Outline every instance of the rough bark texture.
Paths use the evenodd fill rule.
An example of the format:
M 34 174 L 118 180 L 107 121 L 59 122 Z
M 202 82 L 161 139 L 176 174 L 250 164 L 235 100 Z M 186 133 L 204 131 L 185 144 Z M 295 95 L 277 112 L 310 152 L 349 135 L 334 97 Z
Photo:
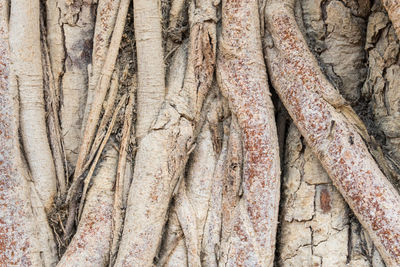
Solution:
M 380 1 L 375 1 L 368 22 L 365 47 L 368 54 L 368 60 L 369 70 L 367 78 L 362 89 L 362 93 L 366 100 L 369 100 L 368 107 L 370 111 L 370 117 L 372 122 L 369 126 L 378 141 L 382 144 L 385 154 L 390 166 L 395 172 L 399 172 L 400 160 L 400 120 L 399 99 L 400 95 L 399 90 L 400 84 L 398 78 L 400 74 L 400 66 L 399 53 L 400 47 L 399 40 L 392 25 L 384 11 Z M 396 181 L 398 189 L 399 181 Z
M 360 134 L 363 130 L 360 124 L 357 129 L 354 112 L 346 104 L 334 88 L 323 76 L 315 60 L 310 53 L 296 24 L 293 13 L 293 2 L 288 1 L 284 3 L 272 2 L 266 9 L 267 26 L 272 36 L 273 44 L 266 48 L 268 65 L 273 85 L 277 91 L 299 129 L 316 154 L 353 211 L 368 232 L 387 264 L 392 265 L 400 264 L 400 230 L 399 226 L 400 212 L 400 199 L 398 193 L 383 174 L 370 154 Z
M 248 0 L 250 1 L 222 1 L 222 33 L 219 44 L 217 75 L 222 92 L 228 98 L 230 107 L 237 117 L 243 138 L 244 155 L 243 178 L 243 194 L 236 208 L 234 221 L 233 232 L 231 237 L 229 253 L 226 264 L 233 265 L 271 266 L 274 258 L 275 242 L 280 191 L 280 172 L 278 142 L 275 125 L 273 105 L 270 96 L 261 45 L 260 23 L 258 15 L 258 1 Z
M 362 230 L 350 211 L 343 198 L 333 185 L 331 180 L 301 136 L 293 122 L 288 131 L 286 146 L 283 181 L 283 196 L 280 231 L 278 242 L 278 249 L 279 253 L 277 261 L 278 266 L 385 266 L 378 252 L 367 234 Z
M 400 149 L 399 98 L 400 54 L 398 0 L 152 0 L 148 1 L 136 0 L 0 0 L 0 266 L 11 266 L 273 266 L 399 266 L 400 218 Z

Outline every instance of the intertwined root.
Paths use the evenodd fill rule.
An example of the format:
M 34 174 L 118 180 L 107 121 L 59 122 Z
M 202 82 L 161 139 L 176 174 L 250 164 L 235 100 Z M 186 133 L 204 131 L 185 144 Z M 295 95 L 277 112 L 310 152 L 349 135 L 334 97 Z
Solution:
M 266 15 L 267 27 L 274 43 L 266 48 L 266 59 L 272 82 L 297 127 L 319 159 L 335 185 L 339 190 L 348 204 L 371 237 L 386 263 L 394 266 L 400 264 L 400 200 L 399 195 L 384 175 L 371 155 L 364 141 L 367 135 L 364 127 L 353 111 L 330 83 L 325 78 L 302 36 L 295 21 L 293 9 L 294 1 L 288 1 L 282 2 L 275 1 L 266 8 Z

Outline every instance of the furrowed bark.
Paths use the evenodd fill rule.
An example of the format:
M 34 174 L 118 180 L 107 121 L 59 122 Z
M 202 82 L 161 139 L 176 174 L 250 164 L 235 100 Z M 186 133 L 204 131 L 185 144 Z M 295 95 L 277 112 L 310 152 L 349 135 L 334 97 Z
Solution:
M 19 142 L 19 114 L 17 101 L 18 97 L 18 90 L 15 78 L 10 72 L 10 58 L 8 28 L 8 1 L 0 0 L 0 7 L 0 123 L 0 205 L 1 209 L 0 216 L 0 266 L 53 266 L 57 260 L 55 245 L 52 234 L 47 222 L 43 206 L 29 177 L 26 166 L 22 159 Z
M 362 89 L 362 94 L 369 102 L 369 107 L 372 109 L 371 120 L 374 121 L 376 140 L 381 143 L 385 152 L 385 156 L 394 172 L 400 169 L 400 114 L 397 107 L 400 105 L 400 84 L 398 78 L 400 74 L 400 60 L 398 56 L 400 45 L 393 26 L 389 21 L 388 17 L 385 13 L 380 1 L 375 1 L 372 9 L 373 11 L 369 17 L 365 47 L 368 54 L 368 60 L 369 70 L 367 78 Z M 400 180 L 397 180 L 397 189 L 399 189 Z
M 118 157 L 118 153 L 113 145 L 113 141 L 109 141 L 103 156 L 104 157 L 98 168 L 97 174 L 93 178 L 93 184 L 90 188 L 88 193 L 87 198 L 79 224 L 78 229 L 67 249 L 57 266 L 105 266 L 108 264 L 111 245 L 112 233 L 112 212 L 114 193 L 113 189 L 115 180 Z
M 278 250 L 277 263 L 281 266 L 346 266 L 363 267 L 372 266 L 381 267 L 385 266 L 376 248 L 372 245 L 368 236 L 352 216 L 349 209 L 341 195 L 333 185 L 327 174 L 308 146 L 303 141 L 301 135 L 292 122 L 287 134 L 285 163 L 283 169 L 283 189 L 280 234 L 277 242 Z
M 105 61 L 96 87 L 93 101 L 88 118 L 80 147 L 72 184 L 67 199 L 68 202 L 73 197 L 75 197 L 78 188 L 80 184 L 80 180 L 78 180 L 83 172 L 82 170 L 86 162 L 86 158 L 91 146 L 96 130 L 103 103 L 110 85 L 111 78 L 114 69 L 125 24 L 130 0 L 122 0 L 120 4 L 116 21 L 112 37 Z
M 179 177 L 181 176 L 192 148 L 199 128 L 198 122 L 204 98 L 207 94 L 212 82 L 215 62 L 215 11 L 211 1 L 205 1 L 200 4 L 205 13 L 206 21 L 200 21 L 192 20 L 187 66 L 184 80 L 174 80 L 169 88 L 169 92 L 158 117 L 151 127 L 151 131 L 141 140 L 136 156 L 133 179 L 130 191 L 123 234 L 116 263 L 117 266 L 148 266 L 152 264 L 161 240 L 161 233 L 165 223 L 168 206 Z M 185 64 L 185 54 L 182 48 L 177 57 L 177 64 Z
M 102 108 L 102 105 L 107 93 L 116 61 L 123 32 L 124 29 L 130 1 L 128 0 L 122 0 L 120 4 L 116 21 L 112 37 L 105 61 L 96 87 L 93 102 L 89 113 L 80 147 L 72 184 L 69 190 L 66 201 L 70 204 L 68 219 L 70 223 L 76 215 L 76 204 L 78 191 L 81 184 L 83 171 L 86 162 L 86 158 L 90 150 L 93 140 Z M 68 237 L 72 229 L 67 229 L 65 237 Z
M 87 95 L 88 85 L 88 66 L 91 60 L 90 51 L 92 47 L 95 13 L 95 4 L 93 0 L 75 1 L 59 0 L 58 4 L 60 9 L 63 28 L 65 47 L 65 53 L 64 72 L 61 83 L 62 101 L 60 113 L 62 132 L 66 156 L 72 171 L 75 166 L 77 159 L 79 147 L 81 139 L 82 124 Z
M 112 32 L 113 32 L 120 2 L 120 0 L 100 0 L 98 3 L 95 27 L 93 41 L 92 61 L 90 74 L 89 75 L 89 83 L 86 107 L 83 122 L 85 126 L 89 112 L 90 112 L 93 99 L 93 95 L 101 73 L 102 68 L 106 58 L 107 53 Z
M 234 230 L 235 220 L 238 215 L 239 210 L 238 206 L 243 193 L 242 186 L 243 164 L 243 148 L 241 132 L 236 116 L 235 117 L 233 114 L 229 132 L 230 132 L 229 139 L 227 161 L 222 190 L 221 226 L 222 224 L 219 249 L 218 253 L 219 257 L 219 265 L 223 266 L 227 265 L 229 253 L 232 241 L 231 237 Z
M 164 56 L 162 44 L 161 13 L 158 0 L 140 1 L 142 0 L 134 0 L 134 21 L 138 71 L 137 107 L 136 135 L 139 141 L 149 130 L 151 124 L 158 114 L 166 93 L 165 84 Z
M 326 171 L 374 242 L 386 264 L 394 266 L 400 264 L 400 198 L 393 186 L 389 183 L 370 154 L 360 134 L 364 135 L 362 125 L 356 126 L 358 122 L 355 114 L 336 90 L 324 77 L 308 48 L 296 24 L 293 14 L 293 1 L 279 2 L 273 1 L 266 7 L 266 17 L 267 27 L 272 37 L 272 41 L 266 49 L 268 67 L 273 85 L 301 133 L 320 160 Z
M 57 185 L 60 196 L 65 196 L 67 188 L 67 181 L 66 177 L 68 176 L 65 168 L 67 167 L 66 157 L 64 152 L 63 139 L 61 133 L 61 127 L 58 115 L 59 111 L 59 96 L 58 87 L 54 78 L 53 71 L 51 67 L 51 61 L 49 49 L 47 43 L 47 35 L 44 23 L 44 20 L 41 16 L 40 20 L 41 28 L 41 41 L 44 81 L 46 110 L 48 114 L 47 119 L 47 125 L 49 133 L 50 144 L 54 162 L 57 179 Z
M 395 30 L 398 38 L 400 39 L 400 2 L 397 0 L 382 0 L 383 4 L 387 12 Z
M 243 187 L 243 195 L 238 204 L 231 241 L 227 265 L 272 266 L 275 252 L 275 240 L 279 204 L 280 178 L 279 149 L 275 123 L 273 105 L 269 95 L 267 77 L 262 52 L 258 6 L 258 0 L 237 1 L 222 1 L 222 35 L 219 48 L 217 75 L 222 93 L 228 98 L 232 113 L 236 115 L 242 132 L 244 152 Z
M 53 202 L 56 192 L 56 174 L 52 155 L 47 137 L 47 131 L 45 118 L 42 65 L 41 58 L 40 33 L 39 14 L 40 16 L 39 4 L 39 0 L 26 2 L 21 0 L 14 0 L 11 4 L 10 29 L 10 42 L 13 73 L 15 74 L 19 91 L 20 105 L 20 110 L 22 137 L 25 153 L 35 186 L 46 210 L 49 210 Z

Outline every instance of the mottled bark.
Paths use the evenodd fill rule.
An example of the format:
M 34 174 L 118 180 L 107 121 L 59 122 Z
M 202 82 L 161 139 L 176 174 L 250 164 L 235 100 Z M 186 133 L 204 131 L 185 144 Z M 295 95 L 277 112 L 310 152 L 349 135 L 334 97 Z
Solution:
M 298 128 L 320 160 L 335 184 L 357 217 L 370 235 L 386 263 L 390 265 L 399 264 L 400 258 L 400 198 L 393 186 L 389 183 L 370 154 L 360 134 L 365 138 L 361 124 L 354 113 L 335 89 L 324 77 L 308 48 L 296 24 L 293 13 L 293 2 L 289 1 L 283 3 L 272 2 L 266 9 L 267 26 L 273 40 L 266 49 L 268 66 L 272 82 Z
M 1 0 L 0 5 L 0 121 L 0 218 L 0 265 L 5 266 L 53 266 L 57 260 L 56 249 L 53 237 L 49 227 L 41 200 L 38 196 L 32 179 L 28 173 L 28 169 L 21 153 L 19 141 L 19 116 L 18 89 L 15 76 L 11 71 L 8 28 L 8 2 Z
M 350 211 L 343 198 L 333 185 L 331 180 L 300 134 L 292 122 L 288 132 L 285 149 L 285 160 L 283 172 L 283 202 L 281 214 L 280 234 L 278 241 L 278 257 L 277 262 L 279 266 L 352 266 L 356 267 L 369 266 L 385 266 L 377 250 L 371 243 L 369 238 L 352 216 Z
M 273 261 L 274 257 L 280 189 L 280 171 L 278 141 L 276 133 L 273 105 L 271 101 L 262 51 L 257 1 L 250 0 L 237 2 L 233 1 L 222 1 L 222 32 L 219 44 L 217 75 L 222 93 L 228 98 L 230 107 L 237 117 L 243 138 L 244 155 L 243 178 L 243 194 L 238 204 L 234 220 L 234 223 L 226 265 L 235 265 L 270 266 Z

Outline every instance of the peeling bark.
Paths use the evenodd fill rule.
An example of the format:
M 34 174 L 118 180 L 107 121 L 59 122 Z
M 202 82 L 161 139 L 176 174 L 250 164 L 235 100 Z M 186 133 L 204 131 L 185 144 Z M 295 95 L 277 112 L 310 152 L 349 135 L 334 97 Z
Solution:
M 383 174 L 370 154 L 360 134 L 365 138 L 361 124 L 357 124 L 357 117 L 331 84 L 324 78 L 315 60 L 309 51 L 301 34 L 298 29 L 293 14 L 293 1 L 288 1 L 281 3 L 274 1 L 267 6 L 266 11 L 267 27 L 273 40 L 266 48 L 266 57 L 272 82 L 282 101 L 285 105 L 298 128 L 315 153 L 352 210 L 371 237 L 386 263 L 390 265 L 400 264 L 400 200 L 399 195 Z
M 388 13 L 390 19 L 397 34 L 397 37 L 400 38 L 400 2 L 397 0 L 382 0 L 383 4 Z
M 369 107 L 372 111 L 370 117 L 371 122 L 369 127 L 375 136 L 378 142 L 382 144 L 386 159 L 394 173 L 398 173 L 400 169 L 400 114 L 398 109 L 400 96 L 399 91 L 400 84 L 398 78 L 400 74 L 400 63 L 399 56 L 400 45 L 395 33 L 394 27 L 390 24 L 389 20 L 382 7 L 380 1 L 375 1 L 372 9 L 372 13 L 369 17 L 365 47 L 368 53 L 368 58 L 369 72 L 361 93 L 369 102 Z M 400 180 L 396 180 L 398 190 Z
M 247 0 L 249 1 L 222 1 L 222 33 L 219 42 L 219 48 L 217 74 L 221 90 L 228 99 L 233 113 L 237 116 L 243 139 L 244 154 L 243 179 L 243 195 L 238 204 L 231 239 L 231 243 L 226 265 L 233 265 L 271 266 L 274 258 L 280 188 L 280 172 L 278 138 L 277 137 L 272 100 L 271 102 L 262 50 L 258 6 L 258 1 Z

